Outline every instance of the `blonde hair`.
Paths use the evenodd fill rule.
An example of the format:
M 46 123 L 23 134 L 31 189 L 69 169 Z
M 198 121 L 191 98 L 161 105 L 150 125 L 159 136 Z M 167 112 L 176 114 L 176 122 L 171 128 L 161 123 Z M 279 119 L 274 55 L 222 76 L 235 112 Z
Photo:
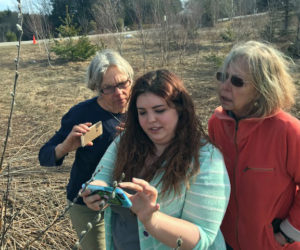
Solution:
M 133 69 L 129 63 L 118 53 L 112 50 L 108 49 L 102 51 L 98 51 L 93 59 L 90 64 L 87 71 L 87 87 L 91 89 L 92 90 L 97 90 L 100 94 L 101 84 L 102 86 L 103 77 L 105 73 L 110 66 L 115 66 L 120 70 L 126 74 L 127 74 L 130 80 L 132 81 L 134 73 L 133 74 Z
M 256 117 L 261 117 L 269 115 L 281 108 L 287 110 L 292 107 L 295 102 L 294 96 L 296 91 L 296 89 L 290 74 L 290 64 L 293 63 L 291 59 L 286 56 L 281 52 L 270 45 L 265 43 L 254 41 L 249 41 L 244 43 L 235 45 L 225 59 L 223 66 L 224 73 L 232 62 L 233 63 L 240 59 L 244 60 L 247 64 L 249 68 L 249 78 L 258 93 L 257 97 L 253 101 L 252 110 L 250 111 L 250 115 Z

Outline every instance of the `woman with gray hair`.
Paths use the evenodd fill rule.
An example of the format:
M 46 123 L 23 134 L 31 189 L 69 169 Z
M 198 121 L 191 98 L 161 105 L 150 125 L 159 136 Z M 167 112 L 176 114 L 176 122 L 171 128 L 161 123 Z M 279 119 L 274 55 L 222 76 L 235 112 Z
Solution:
M 69 203 L 72 202 L 77 195 L 83 183 L 90 179 L 98 163 L 115 136 L 118 129 L 122 129 L 122 122 L 125 117 L 133 79 L 133 70 L 129 63 L 122 57 L 118 53 L 111 50 L 105 50 L 97 53 L 87 69 L 87 86 L 92 90 L 97 92 L 97 96 L 73 106 L 62 118 L 61 123 L 61 127 L 49 141 L 40 149 L 39 156 L 39 161 L 42 166 L 57 166 L 62 164 L 65 157 L 68 153 L 76 150 L 75 159 L 72 166 L 69 182 L 67 186 L 67 198 Z M 72 223 L 78 235 L 86 228 L 87 222 L 92 221 L 96 214 L 96 212 L 90 209 L 83 203 L 82 198 L 79 198 L 74 204 L 70 210 L 70 215 Z M 93 250 L 100 249 L 105 249 L 105 237 L 103 220 L 86 235 L 81 245 L 83 249 Z M 102 122 L 103 134 L 92 141 L 88 141 L 86 146 L 81 147 L 81 136 L 90 130 L 91 125 L 101 121 Z
M 286 112 L 294 103 L 295 87 L 289 71 L 289 64 L 291 60 L 269 44 L 253 41 L 235 45 L 226 58 L 221 71 L 217 73 L 218 91 L 221 107 L 217 108 L 209 121 L 209 134 L 211 139 L 223 154 L 232 186 L 232 191 L 228 207 L 221 228 L 229 249 L 255 250 L 278 249 L 300 249 L 300 194 L 299 190 L 300 178 L 300 121 Z

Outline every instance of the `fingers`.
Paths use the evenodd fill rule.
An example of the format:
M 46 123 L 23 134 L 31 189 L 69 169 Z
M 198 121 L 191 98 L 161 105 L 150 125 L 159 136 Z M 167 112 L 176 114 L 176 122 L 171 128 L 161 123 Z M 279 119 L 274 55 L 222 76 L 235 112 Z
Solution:
M 75 133 L 73 134 L 81 135 L 89 131 L 90 130 L 89 126 L 90 127 L 92 123 L 88 123 L 90 122 L 87 123 L 76 125 L 73 127 L 71 132 Z
M 142 187 L 143 187 L 144 192 L 146 192 L 148 194 L 153 194 L 157 196 L 157 189 L 151 185 L 146 181 L 142 179 L 137 178 L 133 178 L 132 181 L 134 183 L 141 186 Z
M 87 122 L 83 124 L 87 126 L 89 127 L 93 124 L 91 122 Z
M 85 189 L 84 192 L 82 188 L 79 192 L 79 195 L 84 198 L 88 196 L 89 194 L 90 196 L 91 191 L 89 189 Z
M 135 178 L 134 179 L 133 177 L 132 182 L 123 182 L 119 183 L 119 186 L 122 188 L 127 188 L 133 190 L 137 192 L 143 197 L 154 203 L 156 203 L 157 198 L 158 194 L 157 189 L 151 185 L 146 181 L 141 179 Z M 128 195 L 129 199 L 132 195 Z
M 152 186 L 146 181 L 142 179 L 134 178 L 133 177 L 132 182 L 123 182 L 119 183 L 119 186 L 122 188 L 128 188 L 134 190 L 138 192 L 143 192 L 157 194 L 157 192 L 156 188 Z
M 124 128 L 119 126 L 116 126 L 116 128 L 117 132 L 121 132 L 124 131 Z
M 120 132 L 124 131 L 125 127 L 125 123 L 123 122 L 121 122 L 117 127 L 116 125 L 116 129 L 119 133 Z
M 81 194 L 83 198 L 83 200 L 87 206 L 91 209 L 95 211 L 99 211 L 100 209 L 101 197 L 97 194 L 92 195 L 88 195 L 87 192 L 91 190 L 86 190 Z
M 130 182 L 121 182 L 120 184 L 119 182 L 119 187 L 123 188 L 127 188 L 138 192 L 143 192 L 143 187 L 137 184 Z

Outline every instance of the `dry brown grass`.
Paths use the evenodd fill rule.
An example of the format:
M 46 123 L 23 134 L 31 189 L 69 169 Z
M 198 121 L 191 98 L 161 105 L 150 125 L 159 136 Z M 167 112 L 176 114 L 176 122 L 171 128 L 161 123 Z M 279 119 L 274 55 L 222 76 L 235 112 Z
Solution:
M 4 249 L 21 249 L 27 241 L 34 238 L 37 232 L 47 227 L 64 209 L 66 203 L 65 192 L 65 187 L 68 181 L 73 155 L 69 155 L 62 167 L 46 168 L 40 167 L 37 157 L 39 149 L 59 127 L 61 117 L 73 105 L 94 95 L 85 86 L 84 79 L 87 66 L 90 61 L 61 63 L 54 61 L 52 67 L 48 66 L 46 57 L 39 45 L 22 45 L 20 67 L 19 66 L 20 77 L 18 82 L 16 100 L 12 123 L 12 129 L 5 160 L 5 164 L 10 163 L 11 178 L 10 183 L 8 208 L 7 213 L 9 218 L 17 211 L 17 215 L 11 227 L 7 234 Z M 184 58 L 184 64 L 178 64 L 178 51 L 172 51 L 169 65 L 164 67 L 176 72 L 182 78 L 195 101 L 197 110 L 205 125 L 218 103 L 215 92 L 215 85 L 214 76 L 216 69 L 213 65 L 205 60 L 204 56 L 210 53 L 226 54 L 230 48 L 232 44 L 222 42 L 216 33 L 208 29 L 204 29 L 200 40 L 195 44 L 194 49 L 188 50 Z M 6 130 L 11 98 L 10 93 L 12 89 L 15 70 L 14 61 L 16 54 L 16 46 L 0 47 L 0 69 L 1 75 L 0 90 L 0 148 L 2 153 L 3 142 Z M 70 249 L 77 240 L 67 217 L 51 228 L 39 241 L 33 244 L 31 249 Z M 124 57 L 133 65 L 136 77 L 144 73 L 142 57 L 138 40 L 134 38 L 126 40 L 123 53 Z M 160 53 L 158 47 L 154 46 L 149 42 L 146 71 L 160 68 Z M 7 172 L 5 169 L 0 175 L 1 201 L 5 190 Z M 291 112 L 300 119 L 300 104 L 298 95 L 298 102 Z M 299 60 L 296 61 L 295 78 L 300 80 L 300 69 Z M 0 220 L 3 224 L 4 207 L 1 203 Z M 112 44 L 112 41 L 105 40 L 106 44 Z M 298 89 L 300 84 L 299 80 L 297 83 Z

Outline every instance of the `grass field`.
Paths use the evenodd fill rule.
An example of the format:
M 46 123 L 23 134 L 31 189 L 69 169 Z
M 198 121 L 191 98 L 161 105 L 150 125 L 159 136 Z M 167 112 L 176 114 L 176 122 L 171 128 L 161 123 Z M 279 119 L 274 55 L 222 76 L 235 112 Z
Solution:
M 4 249 L 21 249 L 27 241 L 34 238 L 39 231 L 44 229 L 60 215 L 66 205 L 65 188 L 68 181 L 73 154 L 69 155 L 61 167 L 47 168 L 40 167 L 37 157 L 39 149 L 59 128 L 61 116 L 75 104 L 96 95 L 85 87 L 85 74 L 89 61 L 83 62 L 62 62 L 58 60 L 53 60 L 51 68 L 48 64 L 41 44 L 30 44 L 21 46 L 21 59 L 19 69 L 20 76 L 18 83 L 10 136 L 4 165 L 10 164 L 9 195 L 8 203 L 5 207 L 2 202 L 8 179 L 7 167 L 0 175 L 1 204 L 0 219 L 1 226 L 4 225 L 5 211 L 9 220 L 15 215 L 12 225 L 6 235 Z M 147 62 L 144 70 L 139 39 L 134 37 L 126 40 L 123 47 L 123 56 L 132 64 L 135 71 L 136 78 L 145 72 L 163 67 L 175 72 L 183 79 L 196 104 L 197 111 L 200 116 L 206 128 L 208 119 L 218 105 L 218 100 L 216 96 L 216 83 L 214 76 L 217 69 L 216 65 L 208 60 L 213 54 L 222 57 L 232 48 L 232 43 L 223 41 L 217 32 L 209 29 L 203 29 L 201 38 L 194 42 L 186 52 L 181 63 L 179 63 L 179 51 L 174 49 L 170 51 L 169 65 L 161 66 L 160 53 L 159 47 L 150 41 L 146 53 Z M 14 60 L 17 54 L 17 49 L 15 46 L 0 47 L 0 140 L 1 154 L 6 133 L 8 116 L 10 111 L 11 97 L 15 72 Z M 46 234 L 37 241 L 31 245 L 31 249 L 71 249 L 76 239 L 67 216 L 65 218 L 48 230 Z M 298 90 L 300 83 L 300 60 L 295 58 L 294 76 Z M 291 113 L 300 119 L 300 97 L 298 91 L 297 102 Z M 116 48 L 109 39 L 103 39 L 108 48 Z

